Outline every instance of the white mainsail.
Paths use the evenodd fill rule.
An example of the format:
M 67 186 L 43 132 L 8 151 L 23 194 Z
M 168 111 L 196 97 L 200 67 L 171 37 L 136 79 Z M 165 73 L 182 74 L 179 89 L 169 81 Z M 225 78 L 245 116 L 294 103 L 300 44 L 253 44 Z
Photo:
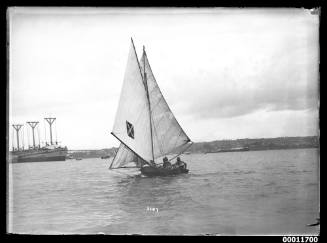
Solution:
M 131 162 L 135 162 L 138 165 L 163 156 L 175 151 L 179 148 L 185 147 L 191 141 L 179 124 L 170 109 L 160 90 L 153 74 L 144 49 L 143 54 L 139 64 L 133 41 L 132 41 L 126 70 L 118 108 L 112 133 L 121 143 L 121 144 L 109 168 L 119 168 L 124 166 Z
M 151 112 L 152 132 L 153 142 L 154 158 L 158 158 L 168 154 L 173 151 L 177 148 L 182 146 L 186 144 L 191 141 L 189 138 L 180 126 L 162 94 L 154 76 L 151 69 L 145 50 L 144 49 L 143 55 L 140 61 L 141 72 L 146 74 L 146 79 L 148 88 L 150 104 Z
M 150 125 L 150 117 L 147 96 L 146 90 L 144 86 L 143 80 L 133 42 L 131 44 L 122 90 L 112 134 L 141 158 L 147 161 L 151 160 L 153 156 L 152 153 L 152 149 Z

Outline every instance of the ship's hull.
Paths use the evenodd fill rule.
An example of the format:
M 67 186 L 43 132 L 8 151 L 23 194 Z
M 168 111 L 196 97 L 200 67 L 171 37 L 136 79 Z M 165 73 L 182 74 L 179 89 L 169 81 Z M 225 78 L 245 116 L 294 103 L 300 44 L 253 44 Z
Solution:
M 33 162 L 37 162 L 58 161 L 66 161 L 67 151 L 66 149 L 55 149 L 53 150 L 45 150 L 27 151 L 15 152 L 11 152 L 9 158 L 10 162 L 14 163 Z
M 188 173 L 190 171 L 187 169 L 182 167 L 172 168 L 155 167 L 151 166 L 141 167 L 141 172 L 142 174 L 150 177 L 153 176 L 166 176 L 182 174 Z

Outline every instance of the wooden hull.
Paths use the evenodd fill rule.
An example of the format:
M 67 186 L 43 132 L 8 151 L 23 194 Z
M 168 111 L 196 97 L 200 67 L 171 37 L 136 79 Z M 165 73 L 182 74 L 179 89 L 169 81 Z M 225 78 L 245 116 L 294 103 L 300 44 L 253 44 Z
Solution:
M 147 166 L 141 168 L 141 172 L 143 175 L 150 176 L 168 176 L 172 175 L 185 174 L 189 172 L 189 170 L 185 168 L 180 168 L 182 167 L 167 169 L 169 168 L 157 167 L 153 167 Z

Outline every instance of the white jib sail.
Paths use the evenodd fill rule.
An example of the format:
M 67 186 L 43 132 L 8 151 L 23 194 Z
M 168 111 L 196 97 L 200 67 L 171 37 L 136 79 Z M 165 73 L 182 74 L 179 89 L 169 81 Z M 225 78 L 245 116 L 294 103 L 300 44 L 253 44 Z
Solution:
M 145 70 L 146 75 L 146 79 L 148 87 L 149 96 L 151 112 L 153 142 L 154 158 L 158 158 L 164 155 L 166 155 L 173 151 L 177 148 L 181 146 L 186 144 L 191 141 L 179 124 L 176 119 L 169 107 L 161 92 L 159 87 L 153 74 L 145 52 L 144 50 L 142 57 L 140 61 L 141 71 L 143 75 Z
M 152 149 L 149 110 L 147 95 L 134 46 L 133 41 L 130 48 L 129 55 L 120 98 L 113 129 L 112 134 L 140 157 L 147 161 L 152 160 Z
M 126 166 L 131 163 L 134 163 L 134 167 L 136 163 L 136 167 L 141 167 L 142 162 L 140 158 L 133 152 L 129 149 L 122 143 L 121 143 L 115 156 L 110 166 L 110 169 L 120 168 Z

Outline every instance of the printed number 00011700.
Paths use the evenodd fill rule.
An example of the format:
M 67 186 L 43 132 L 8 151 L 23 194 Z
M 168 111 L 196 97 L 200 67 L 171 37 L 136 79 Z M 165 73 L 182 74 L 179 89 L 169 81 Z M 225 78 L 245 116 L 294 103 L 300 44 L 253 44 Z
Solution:
M 294 242 L 307 243 L 318 242 L 318 237 L 316 236 L 295 236 L 291 237 L 290 236 L 286 237 L 283 237 L 283 242 Z

